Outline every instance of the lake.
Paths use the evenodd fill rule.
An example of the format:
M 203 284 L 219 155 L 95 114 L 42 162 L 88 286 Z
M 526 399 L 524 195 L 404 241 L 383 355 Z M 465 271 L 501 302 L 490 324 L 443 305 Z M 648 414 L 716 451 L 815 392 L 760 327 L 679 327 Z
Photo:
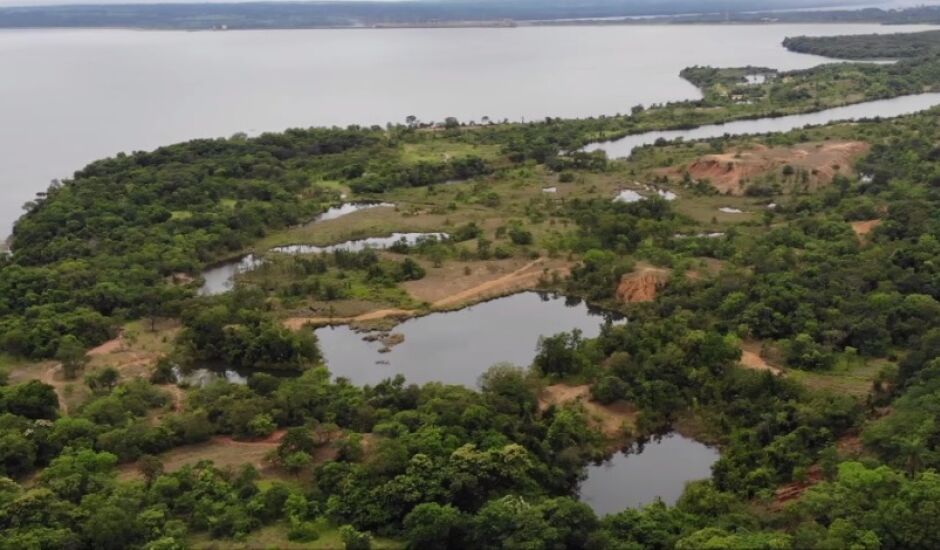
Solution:
M 786 51 L 779 44 L 785 36 L 850 34 L 926 30 L 929 26 L 803 25 L 598 26 L 452 29 L 298 30 L 207 32 L 109 30 L 0 30 L 0 140 L 0 239 L 8 233 L 23 204 L 48 186 L 50 179 L 67 177 L 92 160 L 120 152 L 147 149 L 192 138 L 225 136 L 242 131 L 252 134 L 301 126 L 402 121 L 410 114 L 426 121 L 455 116 L 461 119 L 530 119 L 552 116 L 577 117 L 625 112 L 633 105 L 696 98 L 699 91 L 678 76 L 680 69 L 694 64 L 724 66 L 761 65 L 785 70 L 811 67 L 825 59 Z
M 720 456 L 718 450 L 676 433 L 671 433 L 657 440 L 653 439 L 643 446 L 641 451 L 628 453 L 620 452 L 601 464 L 595 464 L 587 466 L 587 477 L 582 483 L 579 490 L 580 498 L 600 516 L 648 504 L 659 498 L 669 505 L 674 505 L 683 492 L 687 482 L 711 478 L 711 467 Z
M 476 388 L 479 376 L 495 363 L 509 362 L 519 366 L 528 366 L 534 359 L 538 338 L 576 329 L 580 329 L 585 337 L 596 337 L 605 321 L 605 315 L 590 308 L 580 300 L 534 292 L 524 292 L 471 306 L 457 311 L 437 313 L 407 320 L 395 327 L 392 332 L 404 335 L 404 341 L 385 353 L 378 351 L 384 347 L 380 341 L 363 341 L 363 335 L 347 326 L 323 327 L 315 331 L 327 366 L 334 375 L 349 378 L 355 385 L 374 384 L 398 374 L 404 374 L 407 381 L 420 384 L 434 381 Z
M 877 117 L 894 117 L 918 112 L 940 104 L 940 93 L 925 93 L 854 104 L 815 112 L 777 117 L 735 121 L 722 124 L 711 124 L 688 129 L 645 132 L 606 142 L 593 143 L 585 147 L 586 151 L 604 150 L 610 158 L 622 158 L 629 157 L 635 148 L 653 144 L 662 139 L 668 141 L 682 139 L 687 141 L 720 137 L 726 135 L 744 135 L 777 132 L 784 132 L 810 125 L 821 125 L 836 121 L 846 121 Z

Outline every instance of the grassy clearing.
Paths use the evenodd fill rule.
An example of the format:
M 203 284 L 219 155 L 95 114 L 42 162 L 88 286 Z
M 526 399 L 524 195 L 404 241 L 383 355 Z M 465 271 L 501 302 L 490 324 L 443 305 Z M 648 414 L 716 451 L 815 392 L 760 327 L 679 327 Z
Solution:
M 194 465 L 202 461 L 212 461 L 216 467 L 223 469 L 228 468 L 235 470 L 249 464 L 255 467 L 265 479 L 275 479 L 285 481 L 296 481 L 291 476 L 268 463 L 265 457 L 276 448 L 277 444 L 258 443 L 254 444 L 232 442 L 219 438 L 215 438 L 209 441 L 178 447 L 158 455 L 164 466 L 165 471 L 174 472 L 188 465 Z M 121 465 L 119 473 L 120 479 L 142 479 L 135 463 Z
M 236 550 L 265 550 L 269 549 L 292 550 L 336 550 L 344 548 L 338 526 L 332 525 L 323 518 L 316 522 L 319 533 L 319 538 L 313 541 L 300 543 L 288 540 L 287 536 L 288 526 L 284 523 L 267 526 L 253 532 L 243 541 L 216 541 L 209 539 L 207 535 L 201 534 L 193 536 L 188 541 L 193 548 L 207 550 L 221 548 Z M 390 539 L 375 537 L 372 541 L 372 549 L 387 550 L 404 548 L 404 543 Z
M 148 376 L 153 365 L 161 356 L 171 353 L 175 338 L 180 329 L 179 321 L 162 319 L 156 321 L 151 328 L 150 320 L 139 320 L 125 324 L 119 337 L 91 351 L 89 361 L 85 369 L 86 374 L 103 368 L 110 367 L 116 368 L 124 379 Z
M 798 382 L 811 389 L 824 390 L 860 397 L 867 396 L 871 391 L 872 383 L 883 369 L 891 365 L 890 361 L 879 359 L 866 361 L 859 359 L 853 360 L 840 360 L 830 371 L 822 372 L 814 372 L 791 369 L 786 371 L 786 376 Z
M 680 193 L 680 198 L 675 201 L 676 210 L 703 225 L 716 226 L 728 226 L 756 220 L 759 220 L 766 208 L 763 204 L 767 199 L 758 199 L 720 195 L 698 196 L 684 198 Z M 734 208 L 742 211 L 742 213 L 734 213 L 722 212 L 719 208 Z
M 420 143 L 405 143 L 402 148 L 402 158 L 406 163 L 431 162 L 436 162 L 472 156 L 476 156 L 486 160 L 492 160 L 500 157 L 500 147 L 496 145 L 479 145 L 455 142 L 442 139 Z

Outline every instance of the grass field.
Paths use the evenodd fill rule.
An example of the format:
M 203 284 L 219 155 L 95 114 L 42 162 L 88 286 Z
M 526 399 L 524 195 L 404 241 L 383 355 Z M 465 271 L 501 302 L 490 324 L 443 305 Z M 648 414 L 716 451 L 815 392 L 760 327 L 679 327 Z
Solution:
M 872 388 L 872 383 L 883 369 L 892 364 L 885 360 L 876 359 L 867 361 L 840 361 L 832 370 L 821 372 L 804 371 L 792 369 L 786 371 L 786 376 L 812 389 L 826 390 L 858 397 L 863 397 L 869 394 Z
M 456 142 L 444 139 L 435 140 L 419 143 L 407 143 L 402 146 L 402 158 L 407 163 L 430 162 L 437 162 L 472 156 L 480 157 L 485 160 L 492 160 L 499 157 L 500 149 L 499 145 L 479 145 Z

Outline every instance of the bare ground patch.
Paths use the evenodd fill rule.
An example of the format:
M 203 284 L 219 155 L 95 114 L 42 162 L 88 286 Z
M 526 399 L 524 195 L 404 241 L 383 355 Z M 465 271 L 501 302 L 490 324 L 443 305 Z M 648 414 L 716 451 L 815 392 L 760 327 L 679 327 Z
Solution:
M 518 260 L 475 262 L 452 262 L 441 268 L 430 268 L 427 276 L 419 281 L 406 282 L 402 285 L 408 293 L 417 299 L 430 304 L 430 311 L 456 309 L 492 298 L 539 287 L 540 280 L 555 274 L 561 278 L 570 272 L 570 261 L 541 259 L 525 262 Z M 353 316 L 336 317 L 314 316 L 300 316 L 288 318 L 282 323 L 293 330 L 298 330 L 306 326 L 317 326 L 346 324 L 361 325 L 389 319 L 403 320 L 427 311 L 388 308 L 371 311 Z
M 240 444 L 222 436 L 217 436 L 205 442 L 178 447 L 159 455 L 166 472 L 174 472 L 188 465 L 193 465 L 204 460 L 211 460 L 216 467 L 223 468 L 231 467 L 236 469 L 249 464 L 253 466 L 266 477 L 280 477 L 284 474 L 277 468 L 267 461 L 267 457 L 277 446 L 277 442 L 271 443 L 264 441 L 256 442 L 240 442 Z M 126 480 L 131 479 L 138 479 L 142 477 L 135 462 L 122 465 L 119 469 L 119 478 Z
M 92 371 L 107 367 L 116 368 L 124 379 L 146 377 L 157 360 L 171 350 L 175 338 L 180 329 L 180 324 L 177 320 L 163 319 L 152 324 L 148 321 L 139 321 L 125 325 L 119 336 L 88 351 L 89 361 L 85 371 Z
M 768 371 L 776 375 L 781 375 L 783 371 L 766 363 L 765 360 L 756 353 L 749 351 L 742 351 L 742 356 L 740 362 L 741 365 L 747 369 L 763 371 Z
M 763 371 L 768 371 L 777 376 L 783 375 L 782 369 L 771 365 L 761 355 L 761 344 L 758 342 L 751 341 L 742 343 L 742 356 L 740 360 L 740 365 L 748 369 Z
M 853 231 L 860 240 L 864 240 L 871 231 L 872 231 L 882 223 L 882 219 L 874 219 L 870 220 L 856 221 L 849 223 Z
M 554 272 L 560 277 L 565 276 L 570 272 L 570 263 L 558 260 L 549 260 L 541 258 L 527 263 L 508 273 L 502 274 L 498 270 L 494 273 L 487 268 L 482 278 L 475 278 L 473 272 L 463 277 L 434 277 L 423 286 L 416 288 L 405 288 L 416 297 L 421 294 L 444 294 L 439 298 L 432 301 L 432 309 L 446 309 L 474 303 L 494 297 L 529 289 L 535 289 L 541 280 Z
M 540 396 L 539 401 L 540 410 L 544 410 L 553 405 L 558 406 L 573 403 L 578 403 L 583 406 L 594 424 L 608 438 L 619 438 L 623 436 L 623 426 L 635 427 L 636 417 L 636 410 L 626 402 L 618 402 L 606 405 L 592 401 L 590 397 L 590 386 L 586 384 L 574 386 L 563 384 L 555 384 L 546 387 Z
M 759 146 L 700 157 L 684 167 L 665 170 L 667 175 L 678 176 L 686 172 L 695 180 L 707 180 L 722 193 L 740 195 L 744 193 L 747 181 L 762 175 L 781 170 L 788 165 L 795 170 L 804 170 L 808 176 L 807 184 L 814 186 L 829 183 L 837 173 L 849 173 L 855 160 L 869 150 L 869 144 L 857 141 L 829 141 L 821 143 L 809 143 L 788 147 L 772 147 Z
M 670 275 L 670 270 L 648 266 L 639 266 L 635 271 L 623 275 L 616 291 L 617 299 L 624 303 L 650 302 L 654 300 L 659 289 L 668 282 Z

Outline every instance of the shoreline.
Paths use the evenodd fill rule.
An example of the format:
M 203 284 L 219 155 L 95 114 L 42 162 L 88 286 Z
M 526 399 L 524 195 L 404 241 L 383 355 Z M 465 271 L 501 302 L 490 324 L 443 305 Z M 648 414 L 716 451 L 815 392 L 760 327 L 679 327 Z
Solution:
M 461 21 L 434 23 L 396 23 L 369 25 L 295 26 L 250 26 L 231 28 L 160 26 L 99 25 L 15 26 L 0 26 L 0 32 L 23 31 L 101 30 L 155 32 L 220 32 L 332 30 L 389 30 L 470 29 L 503 29 L 560 27 L 671 26 L 686 26 L 690 27 L 709 26 L 737 27 L 744 26 L 823 25 L 875 25 L 901 28 L 918 25 L 928 25 L 940 28 L 940 22 L 912 22 L 892 23 L 875 20 L 841 21 L 787 21 L 783 20 L 761 21 L 742 20 L 738 21 L 678 21 L 646 20 L 595 20 L 582 21 L 552 20 L 502 22 L 498 21 Z

